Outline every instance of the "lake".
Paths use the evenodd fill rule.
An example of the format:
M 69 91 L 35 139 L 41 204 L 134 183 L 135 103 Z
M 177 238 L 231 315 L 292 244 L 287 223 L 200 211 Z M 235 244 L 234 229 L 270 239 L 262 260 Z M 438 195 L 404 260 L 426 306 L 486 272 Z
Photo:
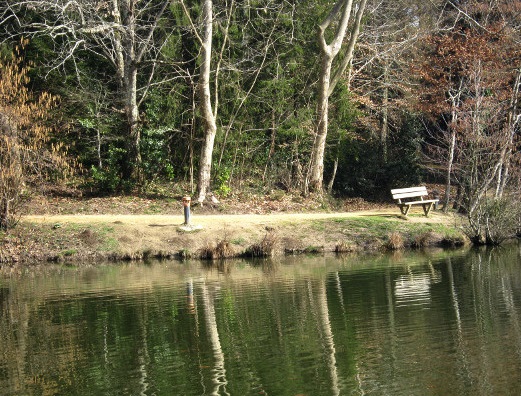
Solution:
M 73 267 L 49 265 L 22 270 L 4 270 L 0 278 L 0 394 L 5 395 L 423 395 L 513 395 L 521 390 L 521 251 L 518 244 L 499 249 L 415 252 L 317 257 L 300 256 L 257 261 L 125 263 Z

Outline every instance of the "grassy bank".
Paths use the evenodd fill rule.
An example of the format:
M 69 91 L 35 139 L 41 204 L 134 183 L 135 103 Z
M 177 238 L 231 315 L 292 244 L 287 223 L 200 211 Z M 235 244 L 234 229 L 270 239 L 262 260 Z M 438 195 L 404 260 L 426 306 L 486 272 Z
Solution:
M 198 230 L 186 231 L 181 228 L 183 217 L 176 215 L 58 215 L 24 216 L 14 231 L 0 233 L 0 261 L 5 265 L 36 262 L 73 262 L 105 260 L 140 260 L 151 258 L 183 259 L 188 258 L 216 259 L 243 256 L 273 256 L 287 254 L 358 251 L 429 247 L 430 246 L 459 246 L 466 242 L 453 217 L 435 211 L 428 219 L 417 213 L 406 218 L 398 215 L 396 208 L 372 211 L 345 213 L 316 213 L 249 215 L 202 215 L 192 217 L 192 224 L 201 226 Z

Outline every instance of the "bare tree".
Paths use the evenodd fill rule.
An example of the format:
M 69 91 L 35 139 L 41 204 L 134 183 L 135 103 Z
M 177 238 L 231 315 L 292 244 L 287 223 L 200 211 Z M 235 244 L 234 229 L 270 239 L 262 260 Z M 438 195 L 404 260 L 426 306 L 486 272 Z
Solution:
M 318 39 L 320 47 L 321 67 L 318 92 L 318 120 L 315 139 L 312 152 L 309 188 L 314 191 L 322 191 L 323 185 L 324 157 L 328 127 L 328 116 L 329 98 L 345 70 L 349 65 L 353 58 L 355 45 L 359 35 L 360 27 L 367 0 L 356 1 L 356 13 L 350 26 L 350 22 L 353 6 L 353 0 L 338 0 L 328 15 L 318 27 Z M 342 61 L 336 70 L 332 73 L 333 63 L 340 51 L 349 27 L 350 34 L 347 48 Z M 329 44 L 326 40 L 326 30 L 338 20 L 334 36 Z
M 213 155 L 217 130 L 218 114 L 220 102 L 220 88 L 227 77 L 237 76 L 234 81 L 227 80 L 228 88 L 232 87 L 240 93 L 237 98 L 233 98 L 228 104 L 229 118 L 221 121 L 224 131 L 220 155 L 217 162 L 220 166 L 227 144 L 227 140 L 231 133 L 239 116 L 258 81 L 260 73 L 265 69 L 270 50 L 274 47 L 276 29 L 280 27 L 285 4 L 275 0 L 267 0 L 253 4 L 249 2 L 242 4 L 239 10 L 236 0 L 227 0 L 217 3 L 210 0 L 201 0 L 201 10 L 197 22 L 183 0 L 179 0 L 185 14 L 190 22 L 190 26 L 199 45 L 198 105 L 202 119 L 203 129 L 203 139 L 199 161 L 199 169 L 196 192 L 197 202 L 202 203 L 210 191 L 211 184 Z M 229 33 L 233 23 L 242 23 L 242 42 L 233 42 L 233 37 Z M 262 40 L 250 37 L 251 29 L 257 34 L 262 33 Z M 240 87 L 241 79 L 248 81 L 248 86 L 244 88 Z M 215 40 L 214 28 L 219 30 L 219 39 Z M 260 29 L 252 20 L 263 26 L 266 30 Z M 238 58 L 234 58 L 229 53 L 239 53 Z M 220 44 L 215 49 L 214 40 Z
M 434 0 L 427 3 L 416 0 L 385 0 L 367 5 L 363 36 L 359 41 L 356 60 L 354 60 L 349 77 L 354 81 L 349 87 L 364 105 L 369 117 L 366 122 L 369 128 L 378 139 L 381 147 L 382 163 L 386 163 L 389 158 L 389 139 L 392 133 L 398 129 L 401 122 L 400 115 L 405 107 L 411 100 L 411 88 L 414 84 L 411 74 L 410 65 L 417 61 L 418 45 L 421 39 L 437 30 L 435 18 L 438 12 L 439 3 L 445 0 Z
M 79 1 L 57 0 L 15 0 L 10 2 L 0 21 L 16 29 L 12 34 L 30 37 L 37 35 L 45 35 L 52 40 L 56 54 L 54 60 L 47 66 L 51 69 L 61 68 L 67 63 L 75 66 L 78 77 L 81 78 L 81 71 L 77 63 L 78 52 L 82 50 L 104 59 L 113 66 L 119 89 L 119 110 L 125 115 L 127 151 L 125 177 L 139 182 L 141 161 L 140 149 L 141 127 L 139 112 L 139 107 L 146 95 L 155 70 L 155 64 L 160 54 L 161 44 L 154 41 L 160 20 L 168 9 L 170 0 L 155 0 L 144 2 L 137 0 L 83 0 Z M 144 85 L 139 86 L 138 77 L 145 62 L 152 64 L 148 69 L 148 76 L 143 76 Z
M 200 57 L 201 61 L 199 81 L 199 91 L 204 128 L 204 141 L 201 150 L 199 165 L 199 174 L 197 184 L 197 200 L 200 204 L 205 200 L 210 184 L 212 161 L 214 144 L 217 131 L 216 119 L 217 105 L 217 96 L 216 98 L 215 107 L 212 107 L 212 99 L 210 81 L 212 50 L 213 26 L 213 4 L 212 0 L 203 0 L 201 17 L 202 21 L 202 37 L 198 34 L 197 29 L 193 29 L 201 46 L 201 50 Z M 181 0 L 184 9 L 188 17 L 190 16 L 183 1 Z
M 514 155 L 514 148 L 516 137 L 521 121 L 520 105 L 521 85 L 521 67 L 516 72 L 514 80 L 512 84 L 512 90 L 509 103 L 505 125 L 505 130 L 508 140 L 508 144 L 505 148 L 502 154 L 500 168 L 498 175 L 496 190 L 496 197 L 501 198 L 505 190 L 508 181 L 511 175 L 512 160 Z
M 210 81 L 212 66 L 212 47 L 214 16 L 213 15 L 213 0 L 202 0 L 201 20 L 202 30 L 201 35 L 193 22 L 190 13 L 183 0 L 181 0 L 181 4 L 185 13 L 189 20 L 194 34 L 201 47 L 200 54 L 200 72 L 198 86 L 200 105 L 204 127 L 204 136 L 199 163 L 199 173 L 197 183 L 197 202 L 201 203 L 205 200 L 210 187 L 212 162 L 215 139 L 217 131 L 217 126 L 216 121 L 218 104 L 217 85 L 218 79 L 216 76 L 215 83 L 216 85 L 214 99 L 214 104 L 212 107 L 212 97 Z M 227 31 L 230 21 L 229 16 L 225 30 L 225 39 L 223 43 L 223 49 L 227 39 Z M 220 68 L 220 60 L 222 60 L 222 50 L 216 70 L 216 75 L 218 75 Z M 231 0 L 229 15 L 234 7 L 234 0 Z
M 505 230 L 511 231 L 511 225 L 507 226 L 504 220 L 513 217 L 517 221 L 513 205 L 498 198 L 496 186 L 500 184 L 502 179 L 501 172 L 503 167 L 507 166 L 506 156 L 511 156 L 507 162 L 515 160 L 512 152 L 507 154 L 512 146 L 512 132 L 511 128 L 512 104 L 512 87 L 503 73 L 509 73 L 509 69 L 502 64 L 505 58 L 495 48 L 499 37 L 481 32 L 477 34 L 465 30 L 465 46 L 461 46 L 460 36 L 453 36 L 442 40 L 442 53 L 449 54 L 448 58 L 431 56 L 430 60 L 431 66 L 442 60 L 437 68 L 446 72 L 448 64 L 452 70 L 447 76 L 431 74 L 446 101 L 433 100 L 436 96 L 435 91 L 427 90 L 432 96 L 430 102 L 432 111 L 442 117 L 446 129 L 440 128 L 439 142 L 434 143 L 440 146 L 434 152 L 441 159 L 446 158 L 446 177 L 447 189 L 454 180 L 459 185 L 460 195 L 459 205 L 466 212 L 469 223 L 467 233 L 475 243 L 497 244 L 506 234 L 497 233 L 498 221 L 504 225 Z M 446 204 L 450 194 L 446 192 Z

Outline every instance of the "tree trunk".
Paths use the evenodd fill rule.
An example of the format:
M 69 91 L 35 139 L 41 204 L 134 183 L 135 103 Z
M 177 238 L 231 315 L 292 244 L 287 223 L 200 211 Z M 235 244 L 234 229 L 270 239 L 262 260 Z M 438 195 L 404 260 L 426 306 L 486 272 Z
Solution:
M 388 158 L 388 142 L 389 124 L 388 120 L 389 106 L 389 67 L 387 62 L 384 67 L 384 80 L 383 95 L 382 104 L 381 133 L 380 142 L 381 140 L 382 159 L 384 164 L 387 164 Z
M 273 155 L 275 151 L 276 138 L 277 124 L 276 126 L 275 115 L 275 110 L 273 109 L 271 113 L 271 137 L 270 148 L 268 154 L 262 179 L 263 182 L 265 182 L 270 162 Z
M 323 186 L 324 155 L 328 128 L 328 115 L 329 93 L 331 70 L 333 58 L 330 53 L 324 52 L 322 56 L 321 74 L 319 86 L 318 105 L 318 125 L 312 152 L 312 161 L 309 187 L 311 191 L 321 191 Z
M 336 177 L 337 169 L 338 171 L 339 156 L 337 155 L 334 161 L 333 169 L 332 171 L 332 175 L 328 184 L 327 189 L 328 194 L 331 194 Z
M 127 160 L 123 168 L 123 177 L 127 180 L 139 183 L 141 178 L 140 174 L 141 168 L 140 140 L 141 134 L 139 120 L 139 116 L 137 96 L 137 62 L 135 50 L 135 42 L 136 24 L 134 12 L 135 5 L 134 1 L 127 0 L 118 4 L 118 1 L 113 1 L 113 12 L 116 23 L 121 24 L 127 27 L 125 33 L 116 32 L 115 47 L 115 51 L 116 73 L 119 79 L 121 92 L 123 99 L 125 118 L 127 136 L 126 137 Z
M 520 116 L 518 113 L 519 94 L 521 86 L 521 68 L 518 69 L 512 92 L 508 114 L 507 112 L 506 132 L 508 136 L 508 144 L 504 151 L 504 155 L 502 155 L 502 162 L 500 171 L 498 175 L 498 179 L 496 191 L 496 197 L 501 198 L 505 189 L 509 177 L 511 157 L 514 145 L 514 140 L 518 123 L 519 123 Z
M 127 73 L 125 80 L 125 100 L 126 98 L 125 108 L 128 132 L 127 149 L 127 153 L 128 159 L 126 169 L 126 177 L 135 182 L 141 183 L 141 162 L 140 143 L 141 133 L 139 121 L 139 114 L 137 102 L 137 69 L 132 67 Z
M 448 158 L 447 163 L 446 174 L 445 195 L 443 204 L 442 209 L 444 212 L 448 212 L 449 207 L 451 184 L 452 170 L 453 166 L 456 147 L 456 131 L 458 119 L 458 108 L 460 105 L 460 98 L 462 93 L 463 85 L 463 80 L 461 80 L 458 89 L 454 92 L 449 92 L 450 97 L 451 101 L 451 118 L 449 127 L 450 135 Z
M 203 35 L 201 45 L 201 64 L 200 71 L 199 90 L 204 128 L 204 141 L 201 150 L 201 154 L 199 168 L 199 175 L 197 185 L 197 202 L 202 203 L 205 199 L 210 187 L 212 160 L 215 138 L 217 130 L 215 116 L 211 103 L 210 80 L 212 43 L 213 25 L 212 0 L 204 0 L 202 12 L 203 26 Z
M 447 212 L 449 208 L 450 193 L 451 187 L 451 180 L 452 168 L 454 160 L 455 149 L 456 145 L 456 131 L 452 128 L 449 148 L 449 152 L 446 171 L 446 176 L 445 193 L 444 200 L 442 208 L 444 212 Z
M 310 161 L 310 173 L 309 187 L 311 191 L 323 192 L 323 184 L 324 157 L 328 127 L 328 114 L 329 98 L 336 85 L 340 80 L 345 70 L 350 63 L 353 57 L 354 49 L 358 36 L 362 17 L 367 0 L 361 0 L 358 6 L 355 19 L 350 32 L 350 37 L 345 56 L 340 66 L 332 73 L 333 62 L 340 50 L 345 37 L 350 17 L 353 4 L 353 0 L 338 0 L 331 11 L 323 22 L 319 26 L 318 39 L 321 51 L 321 72 L 319 82 L 318 102 L 317 106 L 318 118 L 317 128 Z M 333 23 L 336 18 L 336 16 L 341 13 L 334 37 L 330 44 L 327 44 L 325 36 L 326 29 Z
M 0 229 L 9 229 L 13 224 L 14 208 L 19 204 L 23 182 L 22 161 L 21 145 L 19 139 L 17 127 L 10 125 L 10 121 L 8 117 L 0 113 Z

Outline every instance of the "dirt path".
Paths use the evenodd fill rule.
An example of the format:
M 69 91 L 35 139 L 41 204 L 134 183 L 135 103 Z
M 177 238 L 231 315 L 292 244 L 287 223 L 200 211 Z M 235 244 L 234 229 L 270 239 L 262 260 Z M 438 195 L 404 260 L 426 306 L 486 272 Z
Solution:
M 205 227 L 222 227 L 226 225 L 251 224 L 262 225 L 262 224 L 325 219 L 332 218 L 347 218 L 377 216 L 400 220 L 399 209 L 389 208 L 353 212 L 315 213 L 279 213 L 262 215 L 254 214 L 243 214 L 191 215 L 191 223 L 201 225 Z M 75 223 L 79 224 L 100 223 L 111 223 L 118 222 L 137 225 L 160 226 L 180 226 L 184 221 L 184 217 L 180 215 L 127 215 L 101 214 L 99 215 L 28 215 L 23 217 L 24 220 L 36 223 Z M 409 216 L 407 221 L 418 223 L 438 223 L 447 222 L 448 217 L 438 212 L 433 212 L 428 218 L 424 216 Z

